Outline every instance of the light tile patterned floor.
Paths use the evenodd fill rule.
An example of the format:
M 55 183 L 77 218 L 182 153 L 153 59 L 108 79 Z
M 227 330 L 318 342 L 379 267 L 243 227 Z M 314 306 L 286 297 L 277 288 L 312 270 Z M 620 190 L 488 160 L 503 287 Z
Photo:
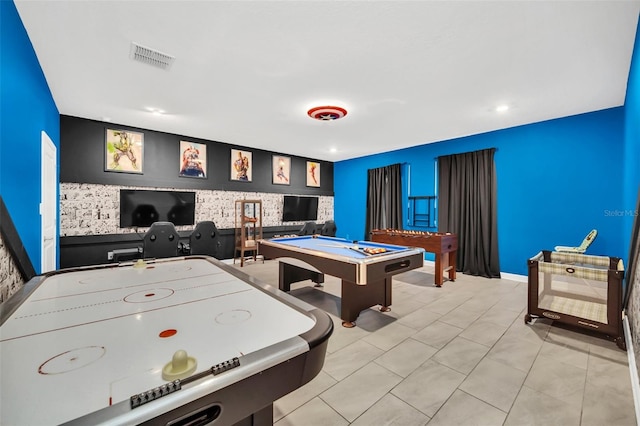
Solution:
M 274 403 L 274 421 L 277 426 L 402 425 L 450 426 L 455 425 L 585 425 L 636 425 L 627 355 L 612 342 L 553 326 L 546 320 L 537 320 L 531 325 L 524 325 L 527 284 L 501 279 L 486 279 L 459 274 L 456 282 L 446 282 L 441 289 L 433 286 L 433 265 L 399 275 L 394 278 L 392 311 L 383 314 L 374 308 L 361 312 L 354 329 L 343 328 L 339 319 L 340 299 L 340 280 L 325 275 L 325 285 L 318 289 L 309 281 L 292 285 L 291 294 L 328 312 L 334 321 L 335 330 L 330 340 L 324 368 L 311 382 Z M 278 261 L 246 264 L 241 271 L 276 286 L 278 281 Z

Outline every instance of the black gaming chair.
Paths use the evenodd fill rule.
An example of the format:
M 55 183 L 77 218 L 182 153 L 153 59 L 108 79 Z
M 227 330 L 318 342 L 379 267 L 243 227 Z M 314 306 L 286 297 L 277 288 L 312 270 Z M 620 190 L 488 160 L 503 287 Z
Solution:
M 216 258 L 217 251 L 220 244 L 219 240 L 218 231 L 214 222 L 210 221 L 203 221 L 197 223 L 189 238 L 190 254 L 208 255 Z
M 327 237 L 335 237 L 338 230 L 338 228 L 333 220 L 327 220 L 322 227 L 320 231 L 320 235 L 323 235 Z
M 331 220 L 327 220 L 322 227 L 321 231 L 321 235 L 334 237 L 336 236 L 337 228 L 335 221 Z
M 179 241 L 179 236 L 172 222 L 154 222 L 144 236 L 143 240 L 144 246 L 143 254 L 145 258 L 160 258 L 173 257 L 177 256 Z
M 317 223 L 309 221 L 311 222 L 306 222 L 302 228 L 298 233 L 298 235 L 311 235 L 315 234 L 316 230 L 316 224 Z

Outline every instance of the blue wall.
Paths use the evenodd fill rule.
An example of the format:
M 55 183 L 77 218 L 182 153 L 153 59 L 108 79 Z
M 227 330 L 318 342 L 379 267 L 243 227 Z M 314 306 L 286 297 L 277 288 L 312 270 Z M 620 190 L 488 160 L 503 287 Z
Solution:
M 39 210 L 41 187 L 41 130 L 46 132 L 59 150 L 59 114 L 33 48 L 13 2 L 2 0 L 0 4 L 0 137 L 0 192 L 36 272 L 40 272 L 41 260 L 41 221 Z
M 623 230 L 624 216 L 619 215 L 626 207 L 623 198 L 624 109 L 620 107 L 602 111 L 559 119 L 365 157 L 339 162 L 334 165 L 335 201 L 335 216 L 341 237 L 348 233 L 351 238 L 364 238 L 367 169 L 395 163 L 408 163 L 411 167 L 404 167 L 411 180 L 411 195 L 434 195 L 434 183 L 435 157 L 495 147 L 497 151 L 495 155 L 498 189 L 498 228 L 501 271 L 526 275 L 526 260 L 542 249 L 552 249 L 556 245 L 577 245 L 592 228 L 598 229 L 599 234 L 588 253 L 626 257 Z
M 628 80 L 625 104 L 625 142 L 624 157 L 625 161 L 624 174 L 624 197 L 625 209 L 629 214 L 625 214 L 624 235 L 630 235 L 635 217 L 638 213 L 635 209 L 636 201 L 640 187 L 640 31 L 637 31 L 634 48 L 634 52 Z M 628 253 L 630 242 L 626 240 L 625 253 Z

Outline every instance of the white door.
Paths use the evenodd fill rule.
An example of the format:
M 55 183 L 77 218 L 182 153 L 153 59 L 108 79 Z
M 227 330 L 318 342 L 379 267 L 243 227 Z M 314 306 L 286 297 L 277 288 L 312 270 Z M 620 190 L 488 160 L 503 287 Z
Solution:
M 42 147 L 41 180 L 41 202 L 40 206 L 42 246 L 41 251 L 41 274 L 56 269 L 56 260 L 57 248 L 56 244 L 57 202 L 57 150 L 54 144 L 45 131 L 42 131 L 41 142 Z

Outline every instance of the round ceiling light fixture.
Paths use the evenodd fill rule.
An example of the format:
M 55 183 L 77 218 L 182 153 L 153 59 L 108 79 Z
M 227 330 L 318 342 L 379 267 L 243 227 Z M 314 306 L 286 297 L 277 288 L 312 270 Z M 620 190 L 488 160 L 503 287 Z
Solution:
M 343 108 L 335 106 L 320 106 L 309 109 L 307 113 L 309 117 L 322 121 L 331 121 L 336 120 L 342 118 L 347 115 L 347 110 Z

